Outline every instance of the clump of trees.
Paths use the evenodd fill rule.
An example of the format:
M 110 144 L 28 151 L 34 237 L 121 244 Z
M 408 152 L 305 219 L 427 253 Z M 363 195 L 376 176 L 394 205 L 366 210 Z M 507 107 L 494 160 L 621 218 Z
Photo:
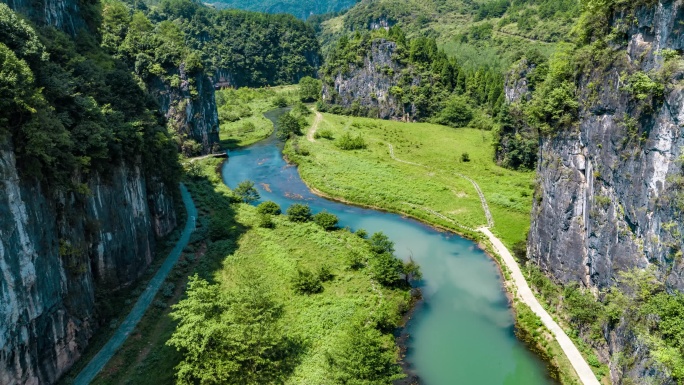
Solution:
M 290 138 L 295 136 L 299 136 L 303 135 L 302 130 L 304 126 L 304 122 L 296 117 L 291 113 L 289 112 L 282 115 L 278 120 L 276 125 L 277 129 L 276 136 L 281 140 L 286 140 Z
M 271 293 L 262 285 L 257 277 L 242 278 L 243 284 L 234 289 L 226 290 L 217 284 L 213 285 L 195 275 L 189 279 L 186 299 L 173 306 L 173 312 L 169 315 L 178 322 L 178 326 L 166 344 L 183 353 L 183 360 L 178 364 L 176 377 L 179 384 L 251 384 L 280 383 L 291 373 L 296 364 L 296 355 L 292 354 L 297 342 L 289 338 L 278 322 L 282 314 L 282 306 L 275 301 Z
M 320 80 L 307 76 L 300 79 L 299 86 L 299 94 L 301 102 L 315 102 L 319 100 L 321 96 L 322 88 L 322 84 Z

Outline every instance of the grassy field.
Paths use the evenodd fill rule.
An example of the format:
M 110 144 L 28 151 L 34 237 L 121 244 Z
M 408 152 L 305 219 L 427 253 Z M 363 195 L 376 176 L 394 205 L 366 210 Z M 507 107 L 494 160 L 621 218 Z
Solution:
M 217 91 L 216 96 L 220 121 L 220 139 L 223 147 L 232 148 L 246 146 L 268 137 L 273 131 L 273 124 L 263 116 L 264 112 L 275 108 L 274 103 L 277 97 L 284 97 L 290 105 L 298 96 L 298 85 L 253 89 L 248 88 L 228 89 Z
M 177 326 L 169 316 L 170 306 L 182 299 L 188 275 L 199 273 L 201 277 L 221 284 L 227 288 L 239 281 L 236 277 L 240 272 L 249 271 L 258 272 L 284 310 L 281 322 L 288 335 L 304 342 L 305 349 L 293 374 L 289 378 L 286 384 L 306 384 L 329 383 L 326 353 L 336 345 L 345 327 L 371 317 L 373 312 L 381 306 L 394 310 L 397 320 L 402 310 L 409 309 L 410 294 L 406 289 L 386 288 L 374 283 L 367 269 L 354 270 L 350 268 L 350 254 L 368 255 L 369 247 L 366 241 L 346 230 L 327 232 L 314 223 L 291 223 L 283 216 L 274 216 L 275 228 L 267 229 L 258 227 L 259 218 L 253 206 L 230 203 L 231 194 L 216 171 L 221 162 L 212 158 L 201 161 L 201 177 L 189 178 L 186 183 L 201 213 L 198 222 L 198 229 L 167 284 L 174 290 L 159 293 L 152 306 L 127 342 L 96 380 L 94 384 L 168 384 L 174 382 L 174 368 L 182 358 L 181 354 L 165 344 Z M 324 283 L 324 292 L 314 295 L 299 295 L 294 293 L 291 280 L 299 268 L 316 271 L 325 264 L 335 276 L 332 280 Z M 220 216 L 224 224 L 231 229 L 229 239 L 212 242 L 208 233 L 209 221 L 212 216 Z M 394 347 L 394 337 L 389 333 L 382 336 L 388 347 Z
M 331 131 L 334 139 L 318 139 L 312 144 L 304 138 L 298 138 L 299 154 L 295 153 L 291 144 L 287 149 L 289 158 L 297 162 L 302 178 L 313 187 L 327 194 L 353 202 L 406 213 L 436 224 L 464 233 L 464 229 L 453 223 L 476 229 L 487 224 L 478 194 L 471 183 L 458 174 L 466 175 L 477 182 L 485 194 L 495 223 L 492 231 L 510 247 L 515 243 L 524 240 L 529 226 L 535 173 L 513 171 L 497 166 L 493 161 L 492 132 L 465 128 L 457 129 L 426 123 L 406 123 L 324 114 L 317 132 Z M 361 135 L 368 146 L 364 150 L 342 151 L 334 143 L 346 132 L 354 136 Z M 425 167 L 400 162 L 391 158 L 388 144 L 393 144 L 396 159 L 421 164 Z M 450 219 L 447 221 L 427 211 L 426 207 Z M 470 162 L 461 160 L 463 153 L 469 154 Z

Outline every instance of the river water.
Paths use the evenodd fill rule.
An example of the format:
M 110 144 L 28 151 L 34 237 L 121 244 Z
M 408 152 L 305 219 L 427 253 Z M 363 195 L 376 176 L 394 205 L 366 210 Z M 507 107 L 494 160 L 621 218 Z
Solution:
M 454 234 L 436 230 L 417 221 L 393 214 L 355 207 L 323 199 L 311 193 L 299 177 L 297 169 L 283 161 L 282 144 L 273 137 L 243 149 L 231 151 L 222 171 L 224 181 L 230 188 L 245 180 L 253 180 L 258 187 L 262 200 L 270 200 L 279 204 L 284 212 L 292 203 L 305 203 L 310 205 L 314 213 L 324 210 L 339 216 L 341 226 L 355 230 L 363 227 L 370 234 L 381 230 L 394 241 L 397 256 L 406 259 L 411 255 L 421 267 L 423 275 L 421 286 L 424 302 L 419 305 L 407 326 L 409 335 L 407 360 L 424 385 L 480 384 L 485 385 L 521 385 L 552 384 L 544 363 L 528 350 L 514 335 L 514 322 L 502 284 L 502 278 L 495 263 L 471 241 Z M 265 116 L 275 122 L 285 109 L 269 111 Z

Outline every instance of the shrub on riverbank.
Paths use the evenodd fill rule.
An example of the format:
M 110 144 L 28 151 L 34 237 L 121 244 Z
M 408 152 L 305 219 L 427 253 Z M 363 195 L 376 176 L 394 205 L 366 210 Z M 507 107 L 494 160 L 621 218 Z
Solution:
M 326 230 L 329 231 L 336 229 L 339 221 L 339 219 L 333 214 L 323 211 L 313 216 L 314 222 Z
M 312 219 L 312 215 L 310 207 L 308 205 L 300 204 L 293 204 L 287 209 L 287 213 L 288 219 L 292 222 L 307 222 Z

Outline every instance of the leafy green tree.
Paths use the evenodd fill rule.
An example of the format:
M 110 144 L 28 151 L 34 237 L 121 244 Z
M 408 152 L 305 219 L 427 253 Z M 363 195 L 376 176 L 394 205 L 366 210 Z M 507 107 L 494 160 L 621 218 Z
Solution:
M 282 140 L 286 140 L 293 136 L 298 135 L 302 135 L 302 124 L 299 119 L 295 117 L 290 113 L 286 113 L 279 118 L 277 122 L 277 137 Z
M 330 375 L 337 383 L 353 385 L 391 385 L 395 380 L 403 377 L 401 369 L 396 363 L 396 349 L 392 338 L 386 338 L 376 329 L 356 325 L 344 331 L 343 337 L 338 345 L 334 347 L 328 355 L 328 363 L 330 367 Z
M 462 127 L 468 124 L 473 119 L 473 113 L 467 98 L 463 96 L 453 96 L 445 103 L 444 107 L 436 120 L 437 123 L 454 127 Z
M 339 219 L 333 214 L 323 211 L 313 216 L 313 221 L 324 229 L 328 231 L 336 229 L 339 221 Z
M 271 215 L 263 213 L 259 215 L 259 227 L 264 228 L 273 228 L 275 225 L 271 216 Z
M 311 210 L 308 205 L 300 204 L 292 204 L 287 210 L 287 215 L 289 220 L 293 222 L 307 222 L 311 220 L 312 216 Z
M 267 201 L 260 203 L 257 207 L 257 212 L 261 214 L 275 215 L 279 215 L 281 214 L 281 210 L 280 206 L 276 203 L 272 201 Z
M 218 285 L 212 285 L 194 275 L 188 282 L 187 298 L 174 305 L 171 317 L 178 322 L 178 326 L 166 344 L 174 347 L 183 354 L 183 359 L 176 369 L 177 383 L 182 384 L 249 384 L 280 383 L 291 372 L 294 363 L 290 348 L 292 344 L 279 325 L 278 320 L 283 312 L 281 306 L 275 302 L 269 292 L 259 283 L 259 279 L 254 277 L 243 279 L 244 283 L 231 290 L 224 290 Z
M 287 107 L 288 103 L 287 99 L 282 95 L 277 95 L 273 100 L 273 106 L 278 108 L 282 108 Z
M 385 252 L 379 254 L 375 254 L 370 260 L 369 263 L 372 276 L 381 284 L 385 286 L 392 286 L 397 284 L 401 279 L 402 274 L 404 274 L 404 266 L 402 262 L 392 254 Z
M 244 203 L 252 203 L 257 201 L 260 199 L 260 195 L 253 181 L 245 180 L 247 181 L 240 182 L 233 192 L 234 192 L 235 196 L 239 199 Z
M 394 253 L 394 243 L 390 240 L 388 236 L 381 232 L 375 232 L 368 240 L 368 242 L 372 251 L 377 254 L 387 253 L 390 254 Z
M 320 276 L 315 274 L 309 270 L 305 269 L 299 269 L 292 281 L 293 287 L 296 293 L 301 294 L 315 294 L 319 293 L 323 291 L 323 287 Z
M 411 256 L 408 261 L 404 263 L 403 271 L 405 278 L 406 283 L 408 284 L 412 281 L 418 280 L 422 279 L 422 272 L 419 265 L 414 261 Z
M 304 102 L 314 102 L 320 99 L 322 89 L 322 85 L 320 80 L 307 76 L 300 79 L 299 84 L 299 90 L 300 100 Z

